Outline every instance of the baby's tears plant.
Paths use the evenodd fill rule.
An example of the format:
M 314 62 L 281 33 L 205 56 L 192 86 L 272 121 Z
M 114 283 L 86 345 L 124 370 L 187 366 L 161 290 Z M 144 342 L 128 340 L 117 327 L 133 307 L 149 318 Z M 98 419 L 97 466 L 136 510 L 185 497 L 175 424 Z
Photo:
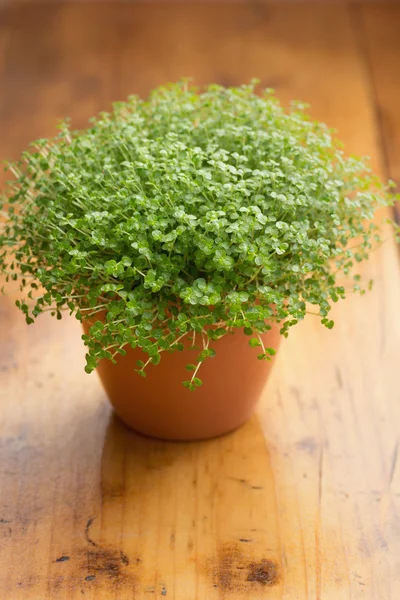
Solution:
M 188 365 L 189 376 L 184 385 L 192 389 L 201 384 L 201 362 L 214 356 L 216 339 L 242 328 L 249 337 L 250 346 L 259 347 L 258 359 L 268 359 L 276 351 L 265 347 L 261 336 L 277 320 L 283 334 L 304 318 L 310 304 L 328 329 L 334 325 L 328 314 L 333 303 L 344 297 L 343 274 L 354 276 L 354 289 L 364 291 L 353 268 L 367 257 L 373 244 L 380 241 L 380 229 L 371 221 L 378 206 L 393 203 L 393 198 L 370 170 L 365 161 L 346 157 L 325 125 L 311 121 L 297 104 L 286 113 L 270 90 L 257 95 L 253 85 L 227 89 L 213 84 L 202 92 L 184 82 L 156 89 L 146 101 L 134 96 L 91 121 L 90 129 L 72 132 L 64 122 L 56 139 L 36 141 L 17 163 L 7 165 L 14 176 L 3 199 L 0 270 L 27 292 L 26 300 L 16 302 L 30 324 L 41 313 L 48 310 L 60 319 L 64 309 L 92 323 L 89 334 L 82 336 L 87 347 L 87 372 L 91 372 L 101 358 L 113 360 L 129 346 L 142 348 L 149 360 L 137 364 L 137 372 L 144 377 L 148 363 L 158 364 L 166 351 L 179 351 L 188 346 L 199 347 L 197 364 Z

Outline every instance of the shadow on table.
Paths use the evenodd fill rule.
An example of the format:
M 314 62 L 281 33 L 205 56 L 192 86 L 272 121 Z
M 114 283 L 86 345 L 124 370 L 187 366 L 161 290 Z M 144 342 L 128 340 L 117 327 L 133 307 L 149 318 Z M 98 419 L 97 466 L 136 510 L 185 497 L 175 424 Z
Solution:
M 120 572 L 130 574 L 140 592 L 165 595 L 172 586 L 177 597 L 197 597 L 194 585 L 199 585 L 209 600 L 223 593 L 225 598 L 235 598 L 238 591 L 247 592 L 257 599 L 264 585 L 280 590 L 280 544 L 273 475 L 268 451 L 259 422 L 255 417 L 237 431 L 226 436 L 201 442 L 181 443 L 165 442 L 143 437 L 126 428 L 113 414 L 106 430 L 101 467 L 101 529 L 94 524 L 90 532 L 90 542 L 103 548 L 113 548 L 120 556 Z M 179 596 L 179 584 L 185 587 Z

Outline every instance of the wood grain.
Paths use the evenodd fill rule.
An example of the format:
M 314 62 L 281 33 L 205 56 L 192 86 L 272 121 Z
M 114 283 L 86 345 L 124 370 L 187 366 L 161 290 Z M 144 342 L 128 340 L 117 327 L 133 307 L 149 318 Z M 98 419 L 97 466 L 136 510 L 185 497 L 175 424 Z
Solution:
M 400 397 L 397 368 L 400 343 L 400 287 L 398 251 L 388 240 L 361 271 L 376 280 L 374 290 L 363 298 L 353 296 L 333 309 L 337 327 L 327 332 L 311 317 L 297 327 L 285 341 L 256 418 L 231 436 L 197 444 L 169 444 L 138 437 L 114 419 L 96 376 L 85 376 L 79 323 L 68 318 L 59 323 L 45 316 L 28 328 L 13 304 L 13 293 L 1 300 L 0 537 L 0 598 L 7 600 L 73 600 L 83 597 L 98 600 L 174 599 L 179 600 L 234 600 L 242 598 L 293 600 L 396 600 L 400 593 L 400 468 L 398 458 L 400 431 Z M 354 28 L 354 16 L 346 6 L 301 4 L 289 7 L 271 4 L 157 4 L 40 4 L 9 7 L 0 27 L 0 157 L 14 157 L 33 138 L 54 133 L 58 119 L 69 114 L 76 126 L 83 126 L 89 116 L 131 93 L 145 94 L 155 84 L 193 74 L 197 82 L 241 83 L 257 75 L 264 85 L 273 86 L 285 103 L 296 97 L 312 103 L 311 115 L 336 128 L 351 153 L 368 154 L 381 174 L 385 168 L 370 72 Z M 363 17 L 369 45 L 383 24 L 368 10 Z M 390 35 L 386 52 L 400 55 L 395 35 Z M 397 89 L 385 84 L 384 99 L 389 106 Z M 377 61 L 373 77 L 385 77 Z M 400 8 L 392 7 L 392 20 L 399 19 Z M 393 147 L 398 143 L 398 131 L 392 127 Z
M 382 133 L 383 154 L 388 175 L 395 181 L 400 191 L 400 82 L 398 60 L 400 53 L 400 12 L 396 6 L 388 5 L 377 9 L 372 6 L 360 6 L 355 13 L 358 17 L 358 23 L 365 36 L 365 51 L 367 65 L 371 72 L 372 90 L 375 96 L 377 115 Z M 398 221 L 400 222 L 400 208 L 399 203 L 396 207 Z

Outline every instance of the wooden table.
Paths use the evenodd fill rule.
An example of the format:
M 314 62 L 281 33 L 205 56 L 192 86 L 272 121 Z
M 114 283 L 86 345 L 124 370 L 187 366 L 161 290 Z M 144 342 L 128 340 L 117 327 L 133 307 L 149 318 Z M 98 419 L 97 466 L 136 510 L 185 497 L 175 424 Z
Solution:
M 388 241 L 362 270 L 376 281 L 374 290 L 363 298 L 355 296 L 334 308 L 335 328 L 329 333 L 312 316 L 296 328 L 285 342 L 256 417 L 236 433 L 217 440 L 193 444 L 164 443 L 139 437 L 114 420 L 96 376 L 85 376 L 79 323 L 68 318 L 59 323 L 45 316 L 28 328 L 13 304 L 13 294 L 1 300 L 0 578 L 0 600 L 92 599 L 97 600 L 153 599 L 190 600 L 242 599 L 327 600 L 397 600 L 400 596 L 400 462 L 398 456 L 400 429 L 399 351 L 400 345 L 400 286 L 398 252 Z M 400 5 L 204 3 L 60 3 L 3 5 L 0 25 L 1 157 L 14 157 L 34 138 L 54 134 L 57 119 L 71 114 L 75 126 L 84 126 L 89 116 L 133 92 L 143 94 L 158 83 L 192 74 L 199 83 L 239 84 L 257 75 L 285 101 L 297 97 L 312 104 L 311 114 L 337 128 L 349 152 L 371 155 L 374 166 L 385 176 L 400 177 Z

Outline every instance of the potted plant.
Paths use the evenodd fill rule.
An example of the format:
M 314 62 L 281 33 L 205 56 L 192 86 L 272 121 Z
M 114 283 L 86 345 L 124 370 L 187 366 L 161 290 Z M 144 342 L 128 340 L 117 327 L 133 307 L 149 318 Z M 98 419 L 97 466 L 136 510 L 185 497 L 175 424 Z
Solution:
M 96 368 L 117 414 L 130 426 L 146 434 L 171 439 L 197 439 L 217 435 L 236 428 L 250 416 L 265 384 L 281 336 L 306 316 L 310 304 L 328 329 L 334 325 L 328 314 L 332 304 L 347 295 L 338 275 L 352 275 L 354 289 L 363 292 L 359 275 L 353 270 L 380 238 L 379 227 L 372 221 L 376 207 L 393 203 L 393 197 L 362 160 L 346 157 L 324 124 L 310 121 L 299 104 L 285 112 L 270 90 L 257 95 L 253 84 L 229 89 L 214 84 L 202 92 L 184 82 L 157 88 L 145 101 L 135 96 L 114 105 L 112 114 L 101 113 L 86 131 L 71 132 L 66 122 L 54 140 L 37 140 L 18 162 L 7 166 L 14 175 L 3 200 L 0 270 L 27 292 L 27 299 L 16 302 L 30 324 L 45 310 L 59 318 L 67 310 L 83 323 L 88 374 Z

